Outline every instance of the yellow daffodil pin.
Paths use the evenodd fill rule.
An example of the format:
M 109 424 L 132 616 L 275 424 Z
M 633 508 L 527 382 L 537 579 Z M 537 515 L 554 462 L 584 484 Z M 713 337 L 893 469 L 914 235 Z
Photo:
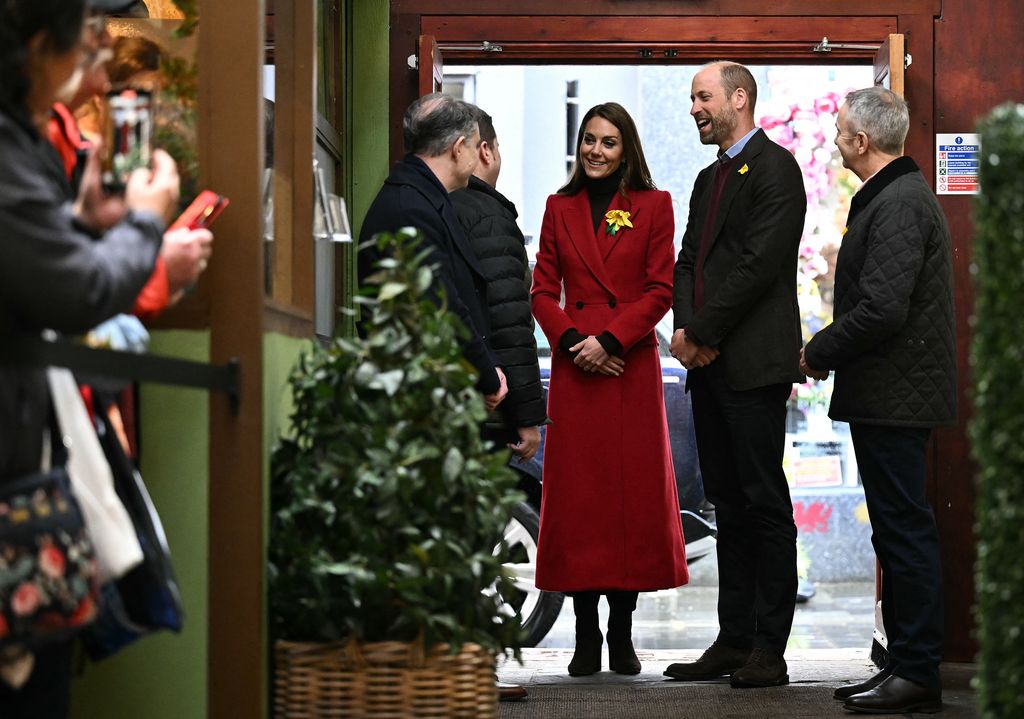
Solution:
M 631 212 L 620 210 L 610 210 L 605 214 L 606 222 L 606 233 L 614 236 L 624 227 L 629 228 L 633 228 L 630 218 Z
M 746 174 L 749 170 L 749 166 L 745 163 L 738 171 L 738 173 L 742 175 Z

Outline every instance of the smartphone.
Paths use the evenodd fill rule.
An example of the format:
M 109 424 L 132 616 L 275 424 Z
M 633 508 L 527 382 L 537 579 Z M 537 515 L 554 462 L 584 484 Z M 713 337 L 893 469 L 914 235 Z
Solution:
M 150 92 L 132 88 L 109 92 L 106 98 L 108 110 L 106 116 L 104 154 L 102 165 L 102 178 L 104 186 L 108 191 L 122 192 L 132 171 L 150 166 L 153 123 L 153 97 Z
M 209 190 L 203 190 L 196 198 L 168 228 L 170 230 L 186 227 L 190 229 L 208 228 L 213 222 L 227 206 L 229 202 L 228 198 Z

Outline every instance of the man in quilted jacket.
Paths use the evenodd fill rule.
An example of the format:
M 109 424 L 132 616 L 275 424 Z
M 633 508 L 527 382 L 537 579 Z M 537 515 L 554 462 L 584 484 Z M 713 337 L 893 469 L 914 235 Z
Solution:
M 939 671 L 943 639 L 942 573 L 935 518 L 926 496 L 926 444 L 933 427 L 952 424 L 956 417 L 956 378 L 951 241 L 945 217 L 933 193 L 914 161 L 901 153 L 910 122 L 905 100 L 885 88 L 874 87 L 849 93 L 837 116 L 837 144 L 845 165 L 864 181 L 852 202 L 836 270 L 834 322 L 814 336 L 802 352 L 801 369 L 810 376 L 824 379 L 832 369 L 836 374 L 829 416 L 849 423 L 873 531 L 872 541 L 882 569 L 882 615 L 888 642 L 888 663 L 877 675 L 862 683 L 835 690 L 847 710 L 865 713 L 937 712 L 942 707 Z
M 506 445 L 522 460 L 530 460 L 539 449 L 540 437 L 538 426 L 546 422 L 546 408 L 542 390 L 530 297 L 530 273 L 523 235 L 516 222 L 518 214 L 513 203 L 495 189 L 501 165 L 501 157 L 492 118 L 477 107 L 477 118 L 480 131 L 479 160 L 466 188 L 455 191 L 450 195 L 458 217 L 487 279 L 486 305 L 491 331 L 488 341 L 507 377 L 508 395 L 485 425 L 485 436 L 502 446 Z

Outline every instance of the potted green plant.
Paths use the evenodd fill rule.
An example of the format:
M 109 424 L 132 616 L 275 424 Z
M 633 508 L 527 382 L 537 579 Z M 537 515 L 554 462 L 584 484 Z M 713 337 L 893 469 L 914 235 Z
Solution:
M 282 713 L 300 705 L 312 716 L 369 716 L 402 703 L 409 716 L 495 717 L 494 653 L 519 646 L 518 620 L 497 595 L 511 585 L 502 568 L 506 550 L 502 536 L 514 504 L 521 498 L 504 457 L 490 452 L 479 435 L 485 411 L 472 368 L 462 356 L 460 337 L 465 330 L 443 303 L 431 299 L 433 273 L 411 230 L 376 239 L 389 257 L 368 281 L 369 291 L 360 297 L 366 331 L 362 339 L 339 337 L 301 357 L 290 378 L 294 404 L 287 436 L 277 444 L 271 459 L 270 604 L 277 679 L 275 705 Z M 463 699 L 438 698 L 447 688 Z M 320 675 L 311 681 L 311 664 Z M 428 695 L 415 698 L 417 687 Z

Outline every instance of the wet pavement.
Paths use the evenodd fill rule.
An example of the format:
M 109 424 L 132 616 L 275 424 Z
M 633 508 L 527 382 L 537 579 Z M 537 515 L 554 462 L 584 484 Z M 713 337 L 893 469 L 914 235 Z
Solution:
M 876 671 L 869 657 L 873 628 L 874 582 L 816 583 L 816 594 L 806 604 L 798 604 L 786 656 L 791 684 L 787 687 L 753 690 L 733 690 L 726 680 L 711 682 L 674 682 L 661 675 L 669 663 L 695 660 L 717 635 L 717 574 L 714 553 L 691 566 L 691 583 L 686 587 L 640 595 L 634 619 L 634 641 L 643 671 L 637 676 L 618 675 L 607 670 L 607 648 L 603 656 L 603 671 L 588 677 L 569 678 L 566 670 L 574 643 L 574 622 L 571 601 L 567 599 L 553 628 L 538 648 L 523 650 L 523 664 L 508 659 L 498 669 L 499 680 L 526 685 L 531 696 L 525 701 L 501 703 L 500 716 L 504 719 L 621 719 L 705 719 L 817 719 L 821 717 L 853 717 L 831 698 L 834 687 L 866 679 Z M 970 686 L 974 665 L 943 665 L 945 719 L 977 719 L 976 701 Z M 602 626 L 606 625 L 607 605 L 601 601 Z
M 718 594 L 717 555 L 713 552 L 690 566 L 691 582 L 686 586 L 675 589 L 641 594 L 634 617 L 634 644 L 638 649 L 655 650 L 672 650 L 705 649 L 714 641 L 718 630 L 716 607 Z M 814 584 L 816 595 L 803 605 L 798 603 L 788 648 L 793 649 L 850 649 L 867 650 L 871 647 L 874 611 L 874 582 L 846 582 L 840 583 Z M 539 647 L 549 649 L 574 647 L 574 620 L 571 599 L 567 598 L 556 622 Z M 603 599 L 600 606 L 602 627 L 606 625 L 607 604 Z

